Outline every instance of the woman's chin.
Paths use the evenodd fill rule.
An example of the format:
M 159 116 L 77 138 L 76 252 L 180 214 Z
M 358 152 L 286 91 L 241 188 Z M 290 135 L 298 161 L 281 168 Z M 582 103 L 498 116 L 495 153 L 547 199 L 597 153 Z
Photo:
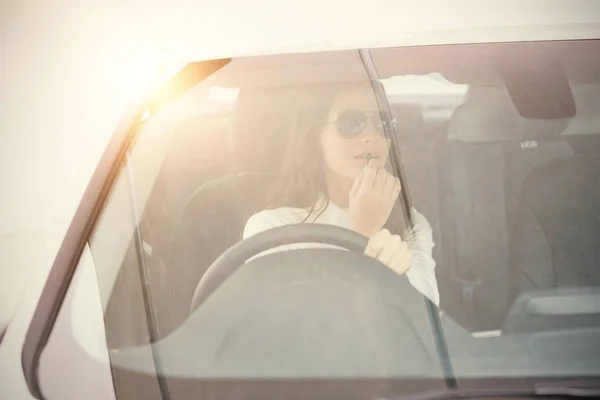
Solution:
M 364 168 L 366 164 L 361 166 L 357 165 L 352 165 L 347 167 L 343 169 L 339 168 L 335 170 L 331 169 L 330 171 L 332 177 L 337 177 L 334 179 L 340 179 L 352 181 L 352 182 L 360 175 Z
M 343 175 L 347 178 L 353 181 L 361 174 L 364 168 L 364 166 L 360 168 L 354 168 Z

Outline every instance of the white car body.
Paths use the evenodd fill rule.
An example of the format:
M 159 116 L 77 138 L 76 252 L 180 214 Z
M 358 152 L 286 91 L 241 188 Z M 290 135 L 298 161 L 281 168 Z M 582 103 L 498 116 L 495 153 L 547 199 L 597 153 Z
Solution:
M 277 0 L 203 2 L 42 2 L 24 1 L 3 2 L 0 6 L 0 25 L 3 37 L 0 47 L 0 94 L 2 101 L 0 111 L 0 186 L 2 193 L 0 214 L 0 328 L 8 326 L 0 347 L 0 399 L 32 399 L 20 364 L 24 340 L 49 271 L 70 222 L 107 143 L 132 96 L 131 78 L 153 65 L 239 56 L 365 48 L 440 44 L 600 38 L 600 2 L 565 0 L 517 2 L 501 1 L 382 1 L 372 2 Z M 103 325 L 103 314 L 92 259 L 84 253 L 88 260 L 76 273 L 76 308 L 60 316 L 41 363 L 39 375 L 46 399 L 115 399 Z

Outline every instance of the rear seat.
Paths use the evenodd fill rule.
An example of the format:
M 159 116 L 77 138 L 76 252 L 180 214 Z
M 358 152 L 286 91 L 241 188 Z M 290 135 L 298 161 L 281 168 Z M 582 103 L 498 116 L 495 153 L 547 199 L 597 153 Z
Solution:
M 512 270 L 513 296 L 532 289 L 551 288 L 578 288 L 600 284 L 600 171 L 600 85 L 582 84 L 573 88 L 577 114 L 568 124 L 561 137 L 573 150 L 573 156 L 566 158 L 549 160 L 533 169 L 526 178 L 521 192 L 518 211 L 512 231 Z M 537 232 L 542 232 L 541 240 L 532 243 L 530 237 Z
M 438 277 L 442 302 L 442 308 L 466 328 L 473 331 L 499 329 L 509 306 L 509 228 L 525 177 L 538 164 L 554 158 L 568 157 L 571 151 L 566 144 L 558 142 L 536 142 L 527 134 L 532 130 L 544 135 L 558 134 L 565 124 L 523 120 L 515 109 L 506 90 L 500 87 L 471 87 L 466 100 L 455 112 L 450 121 L 447 138 L 437 149 L 441 237 L 438 243 L 442 248 L 443 259 L 438 260 Z

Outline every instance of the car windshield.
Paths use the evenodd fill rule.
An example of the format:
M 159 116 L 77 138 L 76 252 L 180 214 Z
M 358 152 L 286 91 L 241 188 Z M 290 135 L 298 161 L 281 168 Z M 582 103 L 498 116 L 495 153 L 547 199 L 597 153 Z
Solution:
M 113 364 L 131 370 L 153 371 L 167 379 L 355 379 L 452 378 L 598 377 L 600 359 L 593 355 L 600 341 L 600 42 L 594 41 L 433 46 L 236 58 L 144 121 L 89 240 L 105 310 L 106 335 Z

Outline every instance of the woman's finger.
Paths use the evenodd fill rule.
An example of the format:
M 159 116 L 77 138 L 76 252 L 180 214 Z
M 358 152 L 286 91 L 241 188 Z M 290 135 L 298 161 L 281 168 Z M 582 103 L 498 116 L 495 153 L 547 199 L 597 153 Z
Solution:
M 393 175 L 389 174 L 387 177 L 383 191 L 383 194 L 387 197 L 385 198 L 390 198 L 394 201 L 394 194 L 395 178 Z
M 390 268 L 395 272 L 400 275 L 406 273 L 410 269 L 412 261 L 412 254 L 408 251 L 404 252 L 400 251 L 400 252 L 396 253 L 392 259 L 390 263 Z
M 379 254 L 384 247 L 387 241 L 389 236 L 391 236 L 390 232 L 386 229 L 382 229 L 370 238 L 364 252 L 365 255 L 375 258 L 377 258 Z
M 393 181 L 392 192 L 392 196 L 395 200 L 399 195 L 400 193 L 402 188 L 401 183 L 399 178 L 395 177 L 394 177 Z
M 372 189 L 378 174 L 377 167 L 375 160 L 371 159 L 365 168 L 365 174 L 362 180 L 359 190 L 361 192 L 370 192 Z
M 401 247 L 402 239 L 397 235 L 390 235 L 387 239 L 382 249 L 378 254 L 377 259 L 387 266 L 391 266 L 391 262 L 395 255 L 401 251 Z
M 367 167 L 365 166 L 358 176 L 356 178 L 353 183 L 350 193 L 350 198 L 355 198 L 357 195 L 367 172 Z
M 382 167 L 378 167 L 379 169 L 376 179 L 373 186 L 373 190 L 378 196 L 382 196 L 386 199 L 389 192 L 386 192 L 387 183 L 391 176 L 387 170 Z

